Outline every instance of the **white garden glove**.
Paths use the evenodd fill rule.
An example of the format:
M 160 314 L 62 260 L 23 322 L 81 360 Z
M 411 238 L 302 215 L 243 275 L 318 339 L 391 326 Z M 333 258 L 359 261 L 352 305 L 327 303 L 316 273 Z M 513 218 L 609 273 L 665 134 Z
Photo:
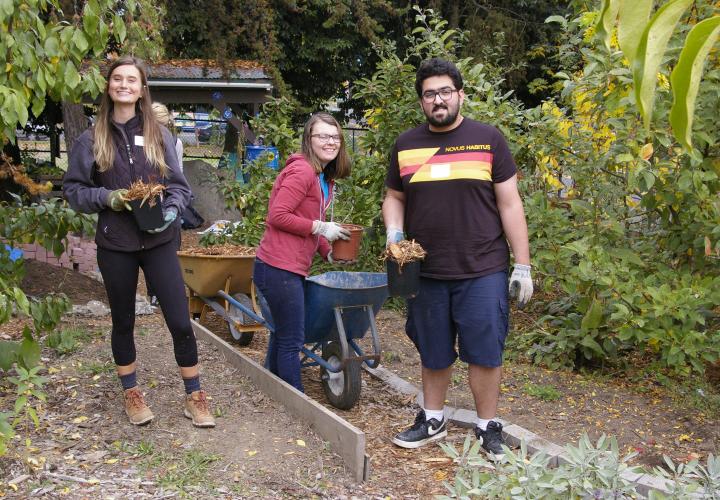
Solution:
M 533 284 L 531 276 L 531 265 L 517 264 L 517 262 L 514 266 L 509 282 L 509 293 L 511 297 L 517 297 L 517 306 L 522 309 L 529 301 L 533 293 Z
M 397 243 L 405 239 L 405 236 L 402 230 L 394 227 L 388 227 L 386 230 L 386 249 L 390 244 Z
M 320 235 L 326 238 L 330 242 L 340 239 L 349 240 L 350 238 L 350 231 L 347 229 L 334 222 L 324 222 L 317 220 L 313 221 L 312 234 Z

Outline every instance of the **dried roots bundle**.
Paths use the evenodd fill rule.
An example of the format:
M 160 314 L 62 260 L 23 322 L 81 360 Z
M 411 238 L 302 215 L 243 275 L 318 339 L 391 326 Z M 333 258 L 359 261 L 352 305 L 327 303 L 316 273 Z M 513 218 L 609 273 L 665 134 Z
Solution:
M 149 206 L 152 207 L 156 205 L 158 196 L 162 202 L 164 189 L 166 188 L 162 184 L 154 183 L 145 184 L 142 180 L 137 180 L 131 184 L 127 192 L 124 197 L 125 201 L 137 200 L 141 200 L 140 207 L 147 201 Z
M 221 245 L 215 245 L 207 247 L 194 246 L 183 251 L 182 253 L 196 255 L 223 256 L 254 256 L 256 252 L 256 248 L 238 245 L 228 244 L 223 244 Z
M 405 264 L 425 259 L 427 252 L 414 240 L 403 240 L 397 243 L 393 243 L 388 246 L 384 255 L 384 259 L 389 259 L 396 262 L 401 269 Z

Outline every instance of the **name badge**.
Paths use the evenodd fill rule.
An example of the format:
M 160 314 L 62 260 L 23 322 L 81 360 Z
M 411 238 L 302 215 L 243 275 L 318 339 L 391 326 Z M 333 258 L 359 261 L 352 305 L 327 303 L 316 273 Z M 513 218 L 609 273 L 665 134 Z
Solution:
M 144 137 L 142 136 L 136 136 L 138 135 L 134 136 L 134 142 L 135 146 L 139 146 L 144 147 Z
M 431 178 L 437 179 L 442 178 L 446 178 L 450 176 L 450 163 L 444 163 L 442 164 L 431 164 L 431 169 L 430 174 Z

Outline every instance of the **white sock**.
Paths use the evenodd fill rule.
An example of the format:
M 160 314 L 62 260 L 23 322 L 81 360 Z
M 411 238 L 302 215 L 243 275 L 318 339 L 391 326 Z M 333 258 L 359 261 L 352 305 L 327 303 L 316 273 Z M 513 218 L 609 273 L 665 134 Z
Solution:
M 424 408 L 423 409 L 425 413 L 426 419 L 426 421 L 431 420 L 429 419 L 435 418 L 438 422 L 442 422 L 444 418 L 444 406 L 442 409 L 438 410 L 431 410 Z
M 488 423 L 493 420 L 493 418 L 489 419 L 483 419 L 479 417 L 477 417 L 476 422 L 476 426 L 480 428 L 481 430 L 486 431 Z

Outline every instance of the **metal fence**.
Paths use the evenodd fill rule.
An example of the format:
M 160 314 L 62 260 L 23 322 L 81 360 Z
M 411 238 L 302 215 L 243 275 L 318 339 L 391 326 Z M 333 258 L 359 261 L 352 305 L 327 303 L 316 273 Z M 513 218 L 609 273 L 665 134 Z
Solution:
M 188 118 L 175 117 L 176 132 L 184 147 L 184 158 L 189 160 L 196 159 L 202 159 L 215 166 L 223 155 L 223 149 L 227 127 L 231 125 L 224 120 Z M 18 144 L 23 155 L 30 156 L 38 162 L 51 162 L 49 136 L 38 134 L 18 135 Z M 344 130 L 347 147 L 356 153 L 360 151 L 360 137 L 368 130 L 360 127 L 346 127 Z M 61 151 L 60 157 L 55 159 L 55 165 L 64 170 L 67 168 L 67 153 L 64 148 L 65 144 L 62 134 L 60 138 Z M 303 133 L 300 127 L 297 131 L 298 137 Z

